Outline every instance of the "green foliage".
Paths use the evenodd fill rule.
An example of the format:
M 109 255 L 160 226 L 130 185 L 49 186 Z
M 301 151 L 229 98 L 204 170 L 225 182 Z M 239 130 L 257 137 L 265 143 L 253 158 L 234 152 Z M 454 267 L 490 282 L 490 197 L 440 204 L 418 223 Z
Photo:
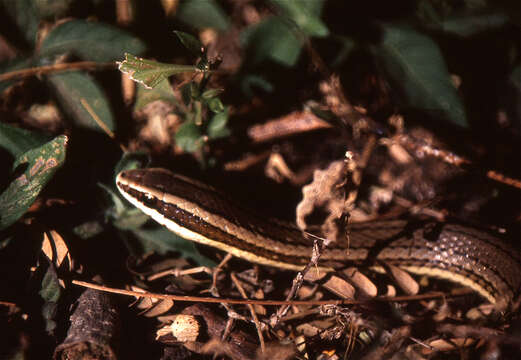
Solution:
M 120 71 L 129 74 L 132 79 L 152 91 L 147 97 L 141 89 L 136 107 L 141 108 L 154 99 L 163 99 L 169 101 L 175 106 L 177 114 L 184 120 L 183 124 L 179 127 L 175 135 L 176 144 L 183 150 L 191 153 L 200 152 L 206 141 L 226 137 L 231 133 L 226 126 L 228 119 L 228 110 L 218 97 L 222 90 L 218 89 L 207 88 L 211 72 L 212 62 L 207 59 L 206 50 L 196 38 L 189 34 L 177 30 L 175 33 L 183 45 L 195 55 L 201 57 L 195 66 L 185 65 L 167 64 L 145 59 L 138 58 L 130 54 L 126 54 L 126 59 L 118 64 Z M 168 77 L 185 72 L 202 73 L 200 81 L 190 81 L 183 85 L 180 90 L 183 106 L 177 102 L 167 81 Z
M 11 19 L 16 25 L 29 45 L 34 46 L 36 42 L 39 20 L 40 22 L 38 8 L 33 0 L 2 0 L 1 4 Z
M 461 101 L 451 81 L 447 67 L 437 44 L 428 37 L 410 28 L 390 26 L 382 26 L 383 38 L 381 42 L 372 48 L 374 56 L 392 84 L 394 92 L 402 95 L 405 107 L 419 109 L 429 113 L 436 117 L 450 121 L 461 126 L 467 126 L 465 111 Z
M 286 66 L 290 67 L 296 64 L 300 54 L 302 45 L 302 41 L 297 37 L 296 33 L 292 30 L 287 21 L 279 17 L 270 17 L 260 23 L 249 28 L 241 34 L 241 41 L 247 49 L 249 65 L 257 65 L 264 61 L 269 59 Z
M 190 258 L 195 261 L 195 263 L 201 266 L 215 266 L 214 262 L 203 256 L 199 252 L 196 248 L 193 242 L 186 241 L 173 233 L 164 227 L 156 227 L 152 229 L 142 229 L 133 231 L 133 234 L 139 242 L 143 252 L 156 252 L 160 254 L 165 254 L 169 252 L 179 252 L 184 258 Z
M 229 26 L 228 18 L 216 1 L 212 0 L 206 0 L 202 1 L 198 0 L 186 0 L 181 3 L 175 17 L 185 23 L 191 26 L 199 29 L 206 28 L 213 28 L 224 32 Z
M 165 79 L 151 89 L 145 87 L 141 85 L 137 86 L 137 90 L 136 99 L 134 106 L 134 110 L 139 110 L 143 109 L 146 105 L 155 101 L 160 100 L 168 103 L 177 104 L 177 100 L 174 95 L 172 88 L 168 80 Z
M 88 74 L 80 72 L 66 72 L 48 75 L 47 80 L 54 90 L 57 98 L 62 105 L 64 109 L 77 126 L 91 129 L 95 131 L 102 131 L 108 134 L 113 134 L 115 128 L 115 124 L 112 112 L 103 90 L 98 85 L 96 81 Z
M 111 61 L 120 57 L 125 50 L 140 54 L 146 48 L 140 40 L 119 29 L 105 24 L 89 22 L 82 20 L 71 20 L 63 23 L 52 29 L 32 55 L 18 58 L 0 68 L 5 72 L 19 70 L 28 67 L 47 65 L 56 58 L 72 54 L 83 60 L 99 62 Z M 82 72 L 69 72 L 50 75 L 43 78 L 55 91 L 56 99 L 78 126 L 85 127 L 105 133 L 111 134 L 115 128 L 113 116 L 104 93 L 90 75 Z M 28 9 L 32 7 L 23 0 L 15 6 L 14 3 L 9 3 L 8 9 L 12 9 L 14 15 L 21 17 L 17 21 L 21 29 L 26 22 L 36 21 L 37 12 L 30 12 L 20 16 L 21 8 Z M 13 82 L 9 81 L 0 84 L 0 91 L 7 89 Z
M 247 50 L 248 62 L 249 65 L 257 65 L 267 60 L 271 60 L 284 66 L 291 67 L 295 65 L 301 53 L 303 41 L 307 37 L 324 37 L 330 34 L 327 27 L 320 19 L 320 14 L 324 1 L 319 0 L 315 1 L 295 0 L 296 1 L 275 0 L 270 1 L 280 10 L 281 15 L 268 17 L 259 23 L 250 27 L 241 33 L 241 41 Z
M 181 31 L 174 31 L 174 32 L 181 42 L 186 49 L 190 51 L 193 55 L 197 57 L 205 55 L 204 54 L 204 48 L 201 42 L 196 38 L 192 35 Z
M 51 180 L 57 169 L 61 167 L 64 161 L 67 141 L 67 136 L 59 136 L 40 146 L 32 148 L 21 154 L 17 157 L 13 166 L 15 178 L 3 192 L 0 196 L 0 230 L 4 229 L 12 224 L 24 214 L 34 201 L 45 185 Z M 37 142 L 39 137 L 37 137 L 32 141 Z
M 204 144 L 203 135 L 199 126 L 193 121 L 185 121 L 179 128 L 177 132 L 175 137 L 176 143 L 179 147 L 185 151 L 190 152 L 195 152 L 199 150 L 202 146 Z
M 64 23 L 56 27 L 46 36 L 41 45 L 38 55 L 42 58 L 44 58 L 71 53 L 85 60 L 100 62 L 112 61 L 120 58 L 122 53 L 126 51 L 134 53 L 142 53 L 145 49 L 144 44 L 138 39 L 117 28 L 108 25 L 80 20 L 73 20 Z
M 11 154 L 14 158 L 29 150 L 40 146 L 50 140 L 48 136 L 38 133 L 33 132 L 2 123 L 0 123 L 0 146 Z
M 300 0 L 289 1 L 285 0 L 271 0 L 269 1 L 278 7 L 284 16 L 292 20 L 302 32 L 310 36 L 319 37 L 324 37 L 329 35 L 329 31 L 327 27 L 320 18 L 322 8 L 325 2 L 324 0 L 316 0 L 312 1 Z
M 167 64 L 145 59 L 139 58 L 131 54 L 127 53 L 125 55 L 125 60 L 119 63 L 118 62 L 120 71 L 129 75 L 131 79 L 141 84 L 150 89 L 155 87 L 164 80 L 173 75 L 188 72 L 198 72 L 199 70 L 196 66 L 184 65 Z
M 53 264 L 48 264 L 47 268 L 42 280 L 39 293 L 44 302 L 42 309 L 42 315 L 46 324 L 46 332 L 52 333 L 56 327 L 56 323 L 55 318 L 58 306 L 58 301 L 61 295 L 61 288 L 59 282 L 58 276 L 54 267 Z

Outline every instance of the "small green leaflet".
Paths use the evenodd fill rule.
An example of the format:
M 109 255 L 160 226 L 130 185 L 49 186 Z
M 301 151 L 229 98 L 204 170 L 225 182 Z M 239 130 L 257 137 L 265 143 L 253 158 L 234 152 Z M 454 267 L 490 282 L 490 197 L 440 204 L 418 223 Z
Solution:
M 181 73 L 190 72 L 204 72 L 193 65 L 179 65 L 162 63 L 137 57 L 126 52 L 124 61 L 118 63 L 120 71 L 129 75 L 131 79 L 143 85 L 147 88 L 152 89 L 170 76 Z

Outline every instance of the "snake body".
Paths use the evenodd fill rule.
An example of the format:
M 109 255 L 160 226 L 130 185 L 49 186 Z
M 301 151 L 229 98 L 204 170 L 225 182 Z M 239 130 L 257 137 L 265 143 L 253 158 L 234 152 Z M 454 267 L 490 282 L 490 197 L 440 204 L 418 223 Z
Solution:
M 408 222 L 404 220 L 388 220 L 350 224 L 349 242 L 334 242 L 321 253 L 319 264 L 321 269 L 330 271 L 356 265 L 392 264 L 412 273 L 439 278 L 469 287 L 502 310 L 510 307 L 521 288 L 521 263 L 519 250 L 515 250 L 489 233 L 459 224 L 428 222 Z M 152 218 L 183 238 L 220 249 L 240 258 L 257 263 L 284 269 L 301 270 L 310 260 L 312 248 L 310 241 L 303 236 L 301 231 L 292 225 L 259 216 L 252 211 L 230 200 L 224 195 L 211 187 L 162 169 L 138 169 L 121 172 L 116 179 L 117 187 L 125 198 Z

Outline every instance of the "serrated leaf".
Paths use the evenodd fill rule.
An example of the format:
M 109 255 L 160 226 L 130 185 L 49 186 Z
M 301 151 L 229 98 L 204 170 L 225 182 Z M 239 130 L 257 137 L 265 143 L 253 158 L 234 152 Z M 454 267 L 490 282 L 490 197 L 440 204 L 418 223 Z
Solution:
M 143 108 L 147 105 L 155 101 L 159 100 L 167 102 L 173 104 L 177 104 L 177 100 L 174 95 L 172 88 L 168 80 L 164 79 L 157 85 L 153 89 L 148 89 L 142 85 L 138 85 L 137 88 L 136 101 L 134 107 L 135 110 L 139 110 Z
M 241 33 L 241 41 L 247 50 L 247 62 L 256 65 L 267 59 L 271 59 L 276 62 L 289 67 L 293 66 L 297 61 L 301 51 L 301 42 L 290 28 L 287 22 L 281 18 L 276 16 L 272 16 L 255 25 L 248 28 Z
M 467 126 L 466 114 L 462 103 L 451 81 L 447 67 L 437 44 L 430 38 L 410 28 L 394 27 L 396 26 L 383 26 L 383 37 L 380 43 L 372 48 L 374 55 L 393 87 L 394 92 L 401 95 L 404 106 L 428 113 L 433 117 L 441 118 L 461 126 Z
M 193 121 L 185 121 L 179 128 L 175 136 L 175 140 L 177 145 L 182 149 L 187 152 L 194 152 L 200 148 L 203 143 L 202 139 L 202 135 L 200 127 L 196 125 Z
M 229 26 L 229 22 L 227 16 L 218 4 L 213 0 L 207 0 L 203 1 L 197 0 L 188 0 L 181 3 L 176 14 L 176 18 L 185 23 L 198 29 L 207 28 L 213 28 L 224 32 Z
M 30 46 L 34 46 L 36 42 L 38 28 L 40 21 L 40 16 L 38 9 L 33 0 L 2 0 L 2 8 L 5 10 L 12 20 L 17 26 L 18 30 L 22 32 L 24 38 Z
M 140 58 L 126 52 L 124 61 L 118 63 L 120 71 L 129 75 L 131 79 L 143 85 L 148 88 L 153 88 L 170 76 L 177 74 L 188 72 L 201 72 L 195 66 L 185 65 L 168 64 Z
M 42 189 L 51 179 L 56 171 L 63 163 L 65 159 L 67 140 L 66 135 L 61 135 L 41 146 L 30 150 L 24 153 L 17 158 L 14 164 L 13 168 L 17 170 L 23 170 L 23 173 L 17 176 L 0 196 L 0 230 L 4 229 L 12 224 L 20 218 L 32 204 Z
M 49 75 L 47 79 L 52 86 L 56 93 L 57 98 L 61 105 L 72 118 L 78 126 L 92 129 L 96 131 L 105 133 L 110 136 L 113 137 L 115 123 L 111 109 L 104 93 L 91 76 L 82 72 L 66 72 Z
M 10 153 L 14 158 L 31 149 L 42 145 L 50 140 L 49 136 L 42 134 L 15 127 L 4 123 L 0 123 L 0 146 Z
M 269 0 L 274 4 L 283 12 L 283 14 L 293 20 L 298 27 L 306 34 L 310 36 L 323 37 L 329 35 L 329 31 L 327 27 L 320 18 L 320 16 L 324 1 L 320 0 L 309 1 L 303 0 L 295 0 L 291 1 L 283 0 Z
M 228 119 L 228 115 L 227 110 L 219 113 L 215 114 L 208 124 L 207 131 L 209 138 L 214 139 L 225 137 L 230 135 L 230 130 L 226 127 Z
M 117 28 L 101 23 L 89 22 L 82 20 L 73 20 L 62 24 L 53 29 L 42 42 L 39 52 L 39 57 L 44 58 L 59 55 L 66 53 L 72 53 L 85 60 L 104 62 L 117 60 L 125 52 L 131 52 L 137 54 L 144 52 L 145 46 L 143 42 L 137 38 Z
M 192 35 L 181 31 L 174 31 L 174 32 L 177 36 L 181 42 L 193 55 L 198 57 L 202 55 L 204 51 L 204 47 L 200 41 Z
M 175 251 L 180 252 L 183 257 L 192 259 L 194 261 L 199 265 L 204 266 L 215 266 L 214 262 L 203 256 L 198 252 L 193 242 L 188 241 L 176 235 L 164 227 L 159 227 L 149 230 L 140 229 L 132 232 L 138 239 L 142 247 L 144 252 L 149 252 L 154 251 L 160 254 L 164 254 L 171 251 Z

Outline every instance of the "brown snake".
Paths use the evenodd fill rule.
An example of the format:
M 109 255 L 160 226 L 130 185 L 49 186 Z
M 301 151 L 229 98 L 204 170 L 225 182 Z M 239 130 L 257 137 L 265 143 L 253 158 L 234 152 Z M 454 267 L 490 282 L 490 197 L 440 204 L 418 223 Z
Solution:
M 447 280 L 471 288 L 502 310 L 509 308 L 521 289 L 521 266 L 520 253 L 486 232 L 458 224 L 427 222 L 414 223 L 401 220 L 391 220 L 350 224 L 349 241 L 331 243 L 321 254 L 319 265 L 322 270 L 330 271 L 355 264 L 372 266 L 383 263 L 395 265 L 409 272 Z M 162 169 L 125 170 L 119 174 L 116 181 L 119 190 L 131 203 L 183 238 L 223 250 L 235 256 L 257 263 L 285 269 L 300 270 L 310 261 L 312 248 L 310 241 L 304 238 L 301 231 L 291 225 L 261 217 L 229 200 L 224 195 L 210 187 Z

